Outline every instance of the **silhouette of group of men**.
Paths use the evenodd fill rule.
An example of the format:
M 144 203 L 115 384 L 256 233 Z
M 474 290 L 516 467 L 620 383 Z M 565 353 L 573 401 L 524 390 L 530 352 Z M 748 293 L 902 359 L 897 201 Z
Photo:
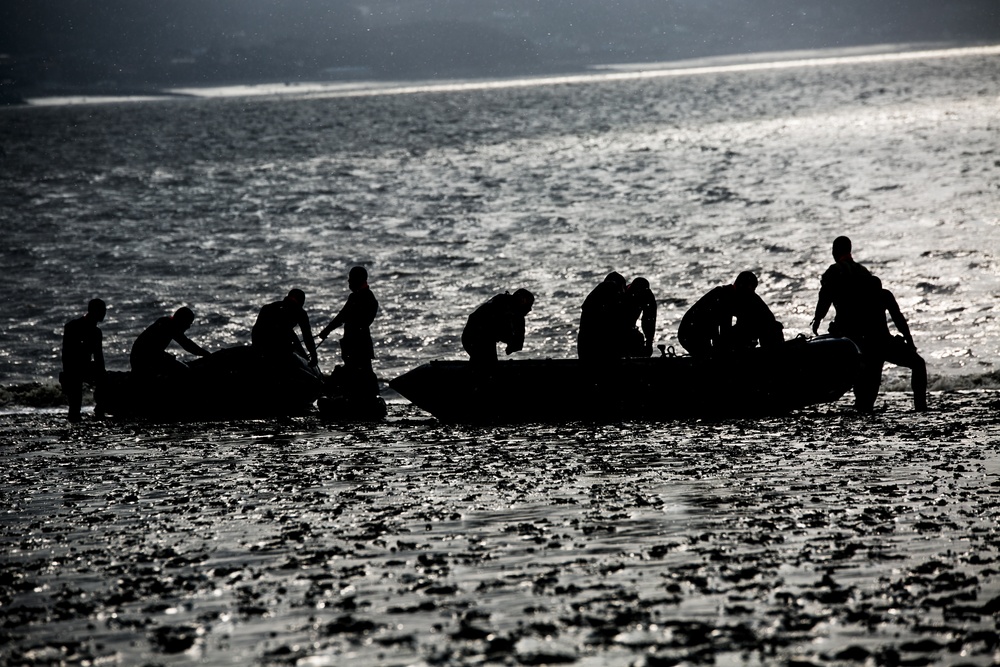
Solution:
M 606 360 L 630 357 L 648 357 L 652 355 L 657 312 L 655 299 L 647 279 L 640 277 L 636 278 L 629 284 L 619 272 L 612 272 L 588 294 L 581 307 L 581 316 L 577 339 L 578 357 L 584 361 Z M 636 326 L 637 320 L 641 320 L 641 327 Z
M 888 362 L 911 369 L 915 409 L 926 410 L 927 366 L 917 352 L 907 324 L 894 297 L 866 268 L 852 260 L 850 239 L 842 236 L 833 241 L 833 254 L 836 261 L 824 274 L 812 328 L 815 335 L 831 304 L 837 312 L 829 333 L 852 340 L 861 351 L 862 369 L 854 388 L 856 410 L 871 412 L 880 387 L 883 363 Z M 758 279 L 751 271 L 742 271 L 732 284 L 715 287 L 694 303 L 684 315 L 678 330 L 678 341 L 692 356 L 719 358 L 741 354 L 757 347 L 774 348 L 783 344 L 783 327 L 757 293 Z M 582 305 L 577 341 L 578 357 L 586 362 L 652 356 L 658 306 L 647 279 L 638 276 L 630 284 L 619 272 L 612 272 L 589 293 Z M 508 355 L 524 348 L 525 317 L 533 305 L 534 296 L 524 288 L 493 297 L 470 314 L 462 336 L 462 345 L 474 363 L 487 364 L 497 361 L 496 343 L 504 342 Z M 886 312 L 901 335 L 893 336 L 887 327 Z
M 852 259 L 850 239 L 841 236 L 832 243 L 835 262 L 824 272 L 812 327 L 814 335 L 832 305 L 837 312 L 829 333 L 852 340 L 862 354 L 862 369 L 854 388 L 856 410 L 871 412 L 879 389 L 883 364 L 888 362 L 911 369 L 915 409 L 926 410 L 927 369 L 894 297 L 869 270 Z M 772 348 L 783 343 L 782 326 L 756 292 L 758 279 L 751 271 L 742 271 L 731 285 L 716 286 L 693 304 L 683 317 L 678 330 L 678 341 L 692 356 L 722 358 L 747 352 L 755 347 Z M 652 356 L 658 307 L 648 280 L 639 276 L 630 283 L 618 272 L 611 272 L 583 301 L 577 341 L 579 358 L 587 362 Z M 369 328 L 378 312 L 378 302 L 368 284 L 367 270 L 357 265 L 348 275 L 349 296 L 341 311 L 318 334 L 321 342 L 336 328 L 344 326 L 341 350 L 346 377 L 351 378 L 351 392 L 362 395 L 378 395 L 378 384 L 371 366 L 375 351 Z M 534 304 L 534 295 L 524 288 L 494 296 L 470 313 L 460 340 L 474 365 L 497 363 L 497 343 L 504 342 L 507 355 L 524 349 L 525 319 Z M 251 331 L 252 347 L 265 360 L 280 362 L 292 355 L 317 366 L 317 351 L 301 289 L 291 289 L 284 299 L 262 306 Z M 69 402 L 69 420 L 79 421 L 84 383 L 94 384 L 105 371 L 100 324 L 107 308 L 102 299 L 91 300 L 86 315 L 68 322 L 64 332 L 60 380 Z M 138 336 L 130 352 L 132 373 L 145 378 L 167 377 L 185 373 L 189 368 L 165 350 L 173 340 L 192 355 L 207 356 L 211 353 L 185 336 L 195 317 L 192 310 L 183 306 L 172 315 L 159 318 Z M 887 312 L 900 334 L 894 337 L 887 328 Z
M 377 395 L 378 387 L 371 363 L 375 352 L 369 328 L 378 312 L 378 303 L 368 284 L 367 270 L 357 265 L 349 271 L 348 282 L 350 295 L 341 310 L 318 336 L 324 341 L 334 329 L 344 326 L 341 351 L 349 391 L 359 394 Z M 251 346 L 264 363 L 283 364 L 291 358 L 306 360 L 312 368 L 318 365 L 317 349 L 307 313 L 304 308 L 305 292 L 292 288 L 282 300 L 267 304 L 260 309 L 251 331 Z M 81 419 L 83 384 L 96 384 L 106 371 L 102 348 L 102 334 L 98 324 L 104 320 L 107 308 L 101 298 L 89 301 L 87 314 L 66 324 L 64 331 L 62 350 L 63 370 L 60 381 L 69 403 L 69 420 L 75 422 Z M 181 376 L 191 369 L 166 351 L 172 341 L 194 356 L 208 357 L 211 353 L 189 339 L 186 334 L 196 317 L 189 307 L 181 307 L 170 316 L 160 317 L 136 338 L 129 356 L 132 373 L 140 380 L 154 381 Z M 295 331 L 296 327 L 302 335 L 301 340 Z

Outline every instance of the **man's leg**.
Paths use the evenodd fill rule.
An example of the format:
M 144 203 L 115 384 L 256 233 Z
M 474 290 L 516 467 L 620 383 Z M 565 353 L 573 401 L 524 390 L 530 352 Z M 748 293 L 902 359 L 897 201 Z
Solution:
M 678 340 L 681 345 L 690 355 L 695 356 L 706 357 L 711 356 L 713 349 L 711 344 L 711 340 L 707 332 L 701 331 L 694 327 L 682 327 L 678 332 Z
M 922 357 L 917 353 L 915 348 L 908 345 L 899 337 L 894 337 L 887 346 L 885 360 L 895 365 L 911 369 L 911 387 L 913 392 L 914 408 L 918 411 L 927 411 L 927 375 L 926 364 Z
M 68 420 L 75 423 L 81 421 L 81 417 L 83 386 L 83 382 L 82 378 L 73 376 L 64 372 L 60 374 L 60 381 L 64 393 L 68 402 Z
M 855 409 L 859 412 L 867 413 L 872 412 L 880 388 L 883 362 L 879 355 L 872 353 L 862 354 L 861 365 L 854 387 L 855 403 Z
M 344 368 L 347 372 L 347 381 L 344 393 L 351 399 L 368 399 L 379 394 L 377 378 L 374 373 L 370 359 L 359 358 L 344 356 Z

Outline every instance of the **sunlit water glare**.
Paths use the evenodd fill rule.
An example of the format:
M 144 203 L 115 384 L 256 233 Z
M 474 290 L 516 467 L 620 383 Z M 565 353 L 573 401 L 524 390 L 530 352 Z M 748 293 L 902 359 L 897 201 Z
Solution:
M 661 304 L 658 339 L 674 346 L 676 326 L 687 304 L 746 268 L 761 274 L 760 291 L 791 335 L 806 333 L 832 238 L 845 233 L 855 240 L 855 257 L 879 274 L 901 303 L 933 376 L 977 375 L 994 370 L 1000 354 L 1000 329 L 994 312 L 998 288 L 998 56 L 987 48 L 916 58 L 885 54 L 874 59 L 734 71 L 674 71 L 672 76 L 615 79 L 611 74 L 571 83 L 412 91 L 402 96 L 188 99 L 121 105 L 7 109 L 0 112 L 2 249 L 4 311 L 0 376 L 14 383 L 56 376 L 60 328 L 94 295 L 112 304 L 105 329 L 110 365 L 124 366 L 132 339 L 155 317 L 188 303 L 199 316 L 190 334 L 212 348 L 245 342 L 257 308 L 295 286 L 303 288 L 316 323 L 334 314 L 346 296 L 346 271 L 355 263 L 367 264 L 383 310 L 375 328 L 378 372 L 388 378 L 427 358 L 462 355 L 457 339 L 469 311 L 495 292 L 525 286 L 538 295 L 523 356 L 573 356 L 580 302 L 609 270 L 648 277 Z

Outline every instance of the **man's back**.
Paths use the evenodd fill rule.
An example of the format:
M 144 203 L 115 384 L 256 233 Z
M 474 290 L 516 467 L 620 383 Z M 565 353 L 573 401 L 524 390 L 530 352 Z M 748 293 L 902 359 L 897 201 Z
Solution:
M 503 342 L 507 344 L 507 355 L 523 349 L 525 330 L 525 318 L 518 306 L 518 301 L 513 294 L 506 293 L 495 296 L 477 308 L 468 318 L 462 334 L 462 344 L 473 362 L 493 362 L 497 361 L 496 342 Z
M 704 326 L 716 326 L 725 321 L 729 321 L 737 314 L 736 289 L 731 285 L 722 285 L 712 289 L 692 305 L 682 318 L 682 322 L 694 323 Z
M 634 318 L 631 325 L 626 328 L 627 310 L 623 286 L 617 281 L 606 279 L 590 292 L 582 304 L 580 322 L 577 340 L 579 358 L 617 358 L 626 336 L 634 326 Z
M 174 331 L 171 318 L 167 316 L 159 318 L 139 335 L 133 344 L 131 354 L 136 355 L 150 354 L 163 351 L 168 347 L 174 336 Z
M 850 259 L 845 259 L 832 264 L 822 276 L 818 312 L 832 304 L 836 311 L 834 322 L 831 326 L 831 332 L 841 336 L 862 336 L 871 326 L 871 309 L 872 275 L 866 267 Z
M 65 325 L 63 338 L 62 355 L 63 367 L 65 371 L 72 373 L 84 372 L 92 359 L 101 362 L 102 331 L 88 317 L 84 316 L 70 321 Z
M 495 342 L 509 342 L 513 331 L 512 323 L 515 319 L 513 295 L 508 294 L 499 294 L 482 304 L 469 316 L 466 329 L 472 335 L 491 338 Z
M 357 347 L 363 347 L 373 354 L 373 343 L 371 338 L 370 327 L 378 312 L 378 302 L 371 289 L 366 288 L 351 293 L 343 309 L 334 322 L 342 319 L 344 327 L 344 340 L 350 345 Z
M 300 308 L 287 300 L 270 303 L 262 307 L 252 328 L 251 339 L 254 347 L 273 350 L 286 348 L 290 342 L 293 327 L 298 323 Z

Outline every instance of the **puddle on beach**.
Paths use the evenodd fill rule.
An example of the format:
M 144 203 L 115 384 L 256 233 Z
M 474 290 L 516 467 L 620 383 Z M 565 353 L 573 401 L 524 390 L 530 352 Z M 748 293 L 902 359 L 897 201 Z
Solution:
M 73 429 L 52 414 L 0 416 L 4 502 L 0 658 L 9 664 L 178 664 L 197 659 L 210 664 L 606 664 L 991 664 L 998 652 L 1000 475 L 998 393 L 985 391 L 936 394 L 931 414 L 911 413 L 904 393 L 886 394 L 885 411 L 870 418 L 855 417 L 844 402 L 771 420 L 476 428 L 442 425 L 403 403 L 392 404 L 387 424 L 343 427 L 311 419 L 187 425 L 88 423 Z

